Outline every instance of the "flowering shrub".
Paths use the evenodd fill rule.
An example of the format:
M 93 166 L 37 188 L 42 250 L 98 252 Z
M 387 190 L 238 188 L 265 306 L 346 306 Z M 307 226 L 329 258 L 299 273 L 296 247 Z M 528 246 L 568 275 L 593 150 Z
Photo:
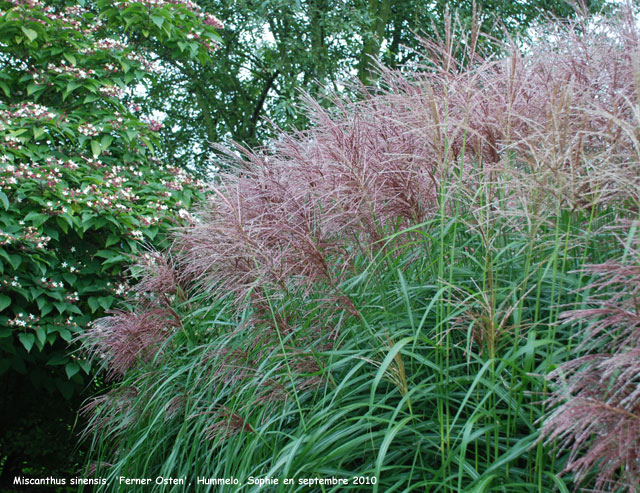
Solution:
M 187 211 L 204 186 L 182 170 L 164 164 L 157 158 L 159 121 L 138 113 L 139 109 L 128 102 L 132 88 L 153 76 L 158 66 L 156 52 L 162 47 L 164 56 L 194 58 L 206 63 L 216 46 L 218 21 L 190 1 L 88 2 L 66 6 L 33 0 L 0 1 L 0 56 L 4 67 L 0 77 L 0 261 L 0 372 L 29 372 L 35 385 L 56 386 L 67 397 L 74 391 L 72 382 L 82 383 L 81 373 L 89 373 L 89 363 L 69 353 L 67 346 L 89 321 L 115 306 L 115 298 L 127 295 L 130 287 L 124 274 L 132 255 L 139 251 L 141 243 L 163 244 L 166 229 L 189 218 Z

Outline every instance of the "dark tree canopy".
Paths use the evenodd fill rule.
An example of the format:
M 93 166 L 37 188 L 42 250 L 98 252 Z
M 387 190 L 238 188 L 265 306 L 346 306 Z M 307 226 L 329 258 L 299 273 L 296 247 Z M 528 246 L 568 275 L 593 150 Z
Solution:
M 221 54 L 212 66 L 200 66 L 192 62 L 166 60 L 166 71 L 158 84 L 151 87 L 140 102 L 148 108 L 165 112 L 172 124 L 163 130 L 170 152 L 178 164 L 204 169 L 212 153 L 209 144 L 232 140 L 249 145 L 258 145 L 271 135 L 272 122 L 280 128 L 304 127 L 308 122 L 296 102 L 302 90 L 317 96 L 322 86 L 331 91 L 342 92 L 346 82 L 360 81 L 365 84 L 373 84 L 372 60 L 377 57 L 388 67 L 397 67 L 419 59 L 421 36 L 430 37 L 443 32 L 448 8 L 453 9 L 463 25 L 470 23 L 475 9 L 483 20 L 482 29 L 493 38 L 501 39 L 506 31 L 512 34 L 522 32 L 545 16 L 571 16 L 574 10 L 565 2 L 557 0 L 536 0 L 528 2 L 493 0 L 478 2 L 477 7 L 470 1 L 452 3 L 439 0 L 430 3 L 417 0 L 351 0 L 339 2 L 334 0 L 311 0 L 292 2 L 288 0 L 237 0 L 199 0 L 204 10 L 216 13 L 224 23 Z M 590 9 L 600 8 L 601 2 L 591 2 Z

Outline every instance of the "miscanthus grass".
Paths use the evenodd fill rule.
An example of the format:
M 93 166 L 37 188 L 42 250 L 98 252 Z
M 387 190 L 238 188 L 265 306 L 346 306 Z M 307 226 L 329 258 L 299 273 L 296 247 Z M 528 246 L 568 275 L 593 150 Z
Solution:
M 146 255 L 137 268 L 139 296 L 130 309 L 97 322 L 84 338 L 85 347 L 103 367 L 109 388 L 85 406 L 91 423 L 84 436 L 93 446 L 88 472 L 109 479 L 108 491 L 136 491 L 135 486 L 119 484 L 118 478 L 185 478 L 196 491 L 591 491 L 634 491 L 639 485 L 640 410 L 638 406 L 639 357 L 638 228 L 640 77 L 636 23 L 629 12 L 591 32 L 588 24 L 549 27 L 555 33 L 524 56 L 514 49 L 504 61 L 482 60 L 476 50 L 476 29 L 463 39 L 448 36 L 439 44 L 425 44 L 431 61 L 424 72 L 410 75 L 382 71 L 383 90 L 353 105 L 338 101 L 333 113 L 309 103 L 317 125 L 307 133 L 284 136 L 265 152 L 246 151 L 241 170 L 223 176 L 192 227 L 177 233 L 172 251 Z M 239 485 L 196 484 L 199 477 L 236 479 Z M 304 484 L 315 478 L 342 478 L 350 484 Z

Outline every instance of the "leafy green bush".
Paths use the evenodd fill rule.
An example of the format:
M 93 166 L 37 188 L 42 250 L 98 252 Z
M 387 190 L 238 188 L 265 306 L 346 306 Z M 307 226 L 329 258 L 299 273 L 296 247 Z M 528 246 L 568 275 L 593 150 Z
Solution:
M 191 2 L 169 1 L 43 3 L 38 0 L 0 2 L 0 204 L 0 375 L 22 374 L 39 391 L 58 391 L 68 398 L 82 387 L 83 377 L 91 372 L 87 360 L 70 353 L 69 345 L 92 319 L 115 307 L 117 299 L 130 293 L 125 270 L 142 245 L 166 245 L 166 231 L 174 225 L 188 223 L 191 204 L 203 194 L 203 184 L 186 172 L 161 162 L 157 132 L 162 125 L 151 115 L 141 115 L 137 106 L 129 101 L 158 70 L 158 50 L 166 57 L 208 61 L 216 47 L 218 21 Z M 10 451 L 14 445 L 0 440 L 0 449 Z
M 164 165 L 155 157 L 157 121 L 136 114 L 136 108 L 127 105 L 128 94 L 154 72 L 153 55 L 129 39 L 153 37 L 181 55 L 206 60 L 216 36 L 212 27 L 202 23 L 198 14 L 182 3 L 154 3 L 152 7 L 140 2 L 97 2 L 93 12 L 77 5 L 60 9 L 35 2 L 3 2 L 0 31 L 4 69 L 0 75 L 0 88 L 7 99 L 0 106 L 0 143 L 3 153 L 0 166 L 0 269 L 3 275 L 0 298 L 1 345 L 0 374 L 10 369 L 24 373 L 32 351 L 47 349 L 47 366 L 64 368 L 69 378 L 89 369 L 87 362 L 68 356 L 64 346 L 95 316 L 114 306 L 115 296 L 126 294 L 129 289 L 123 275 L 132 253 L 139 251 L 139 242 L 159 243 L 170 226 L 186 218 L 193 199 L 200 196 L 201 185 L 182 170 Z M 62 380 L 55 381 L 60 390 L 68 395 L 72 388 Z M 188 29 L 201 33 L 198 41 L 189 41 Z M 34 382 L 45 376 L 32 372 Z

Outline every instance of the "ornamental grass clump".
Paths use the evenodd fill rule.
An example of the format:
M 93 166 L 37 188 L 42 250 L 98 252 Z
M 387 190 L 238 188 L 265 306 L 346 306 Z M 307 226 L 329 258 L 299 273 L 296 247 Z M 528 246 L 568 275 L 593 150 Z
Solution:
M 564 471 L 575 473 L 576 479 L 581 483 L 595 475 L 595 487 L 602 491 L 637 491 L 640 486 L 640 388 L 640 255 L 636 221 L 627 231 L 627 244 L 621 258 L 586 267 L 594 276 L 594 280 L 586 287 L 591 293 L 586 302 L 593 307 L 564 312 L 561 317 L 568 323 L 583 325 L 581 346 L 588 353 L 563 364 L 548 375 L 555 387 L 549 405 L 557 406 L 544 422 L 543 435 L 547 442 L 570 452 Z
M 577 319 L 559 317 L 568 307 L 585 307 L 597 286 L 601 294 L 624 292 L 612 282 L 597 284 L 597 268 L 624 255 L 615 233 L 604 225 L 638 218 L 637 64 L 633 61 L 638 39 L 634 17 L 628 13 L 594 27 L 590 20 L 546 28 L 554 34 L 522 53 L 513 45 L 503 59 L 482 59 L 475 26 L 466 38 L 454 33 L 455 22 L 440 43 L 426 43 L 427 63 L 417 72 L 381 70 L 379 88 L 362 90 L 358 102 L 336 101 L 332 111 L 306 101 L 315 125 L 307 131 L 284 135 L 262 150 L 236 149 L 228 153 L 231 171 L 220 175 L 192 224 L 176 232 L 172 249 L 153 270 L 145 263 L 133 316 L 141 317 L 146 310 L 167 310 L 176 324 L 156 334 L 155 346 L 141 340 L 124 364 L 104 357 L 117 389 L 137 389 L 120 422 L 118 406 L 94 406 L 94 460 L 109 464 L 108 477 L 124 474 L 238 478 L 242 484 L 251 477 L 280 478 L 279 491 L 291 491 L 282 478 L 349 477 L 349 490 L 546 491 L 578 487 L 601 488 L 610 480 L 626 481 L 633 444 L 628 435 L 621 461 L 600 461 L 605 449 L 589 449 L 591 430 L 565 417 L 561 395 L 545 400 L 555 389 L 553 368 L 580 375 L 570 361 L 607 352 L 624 355 L 625 379 L 638 367 L 628 338 L 620 335 L 613 345 Z M 108 340 L 127 341 L 127 328 L 114 317 L 97 323 L 88 344 L 109 356 Z M 593 365 L 602 385 L 610 374 Z M 627 424 L 604 423 L 617 433 Z M 584 391 L 577 380 L 571 392 Z M 630 303 L 622 294 L 613 302 Z M 577 342 L 590 337 L 593 347 Z

